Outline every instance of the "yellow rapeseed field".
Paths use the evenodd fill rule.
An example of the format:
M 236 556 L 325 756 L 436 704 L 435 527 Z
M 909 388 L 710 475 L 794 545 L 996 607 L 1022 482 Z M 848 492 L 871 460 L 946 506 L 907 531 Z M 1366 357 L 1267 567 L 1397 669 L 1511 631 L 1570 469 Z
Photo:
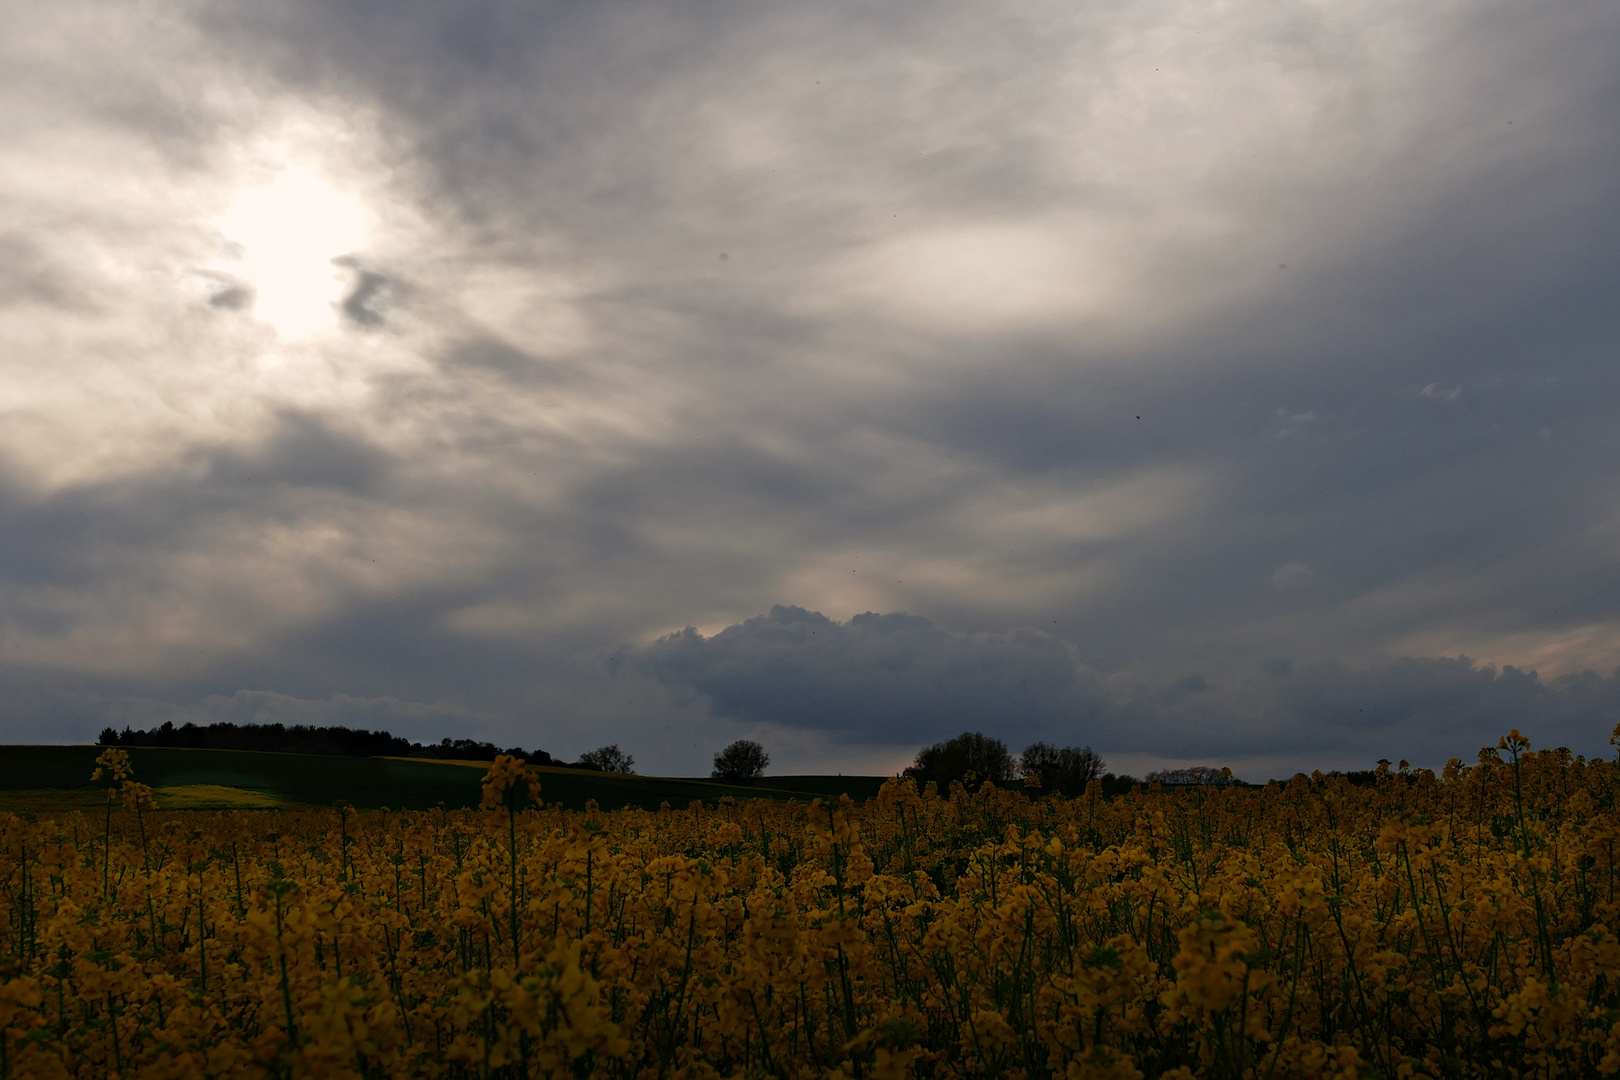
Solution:
M 1578 1077 L 1620 1073 L 1620 904 L 1616 904 L 1620 764 L 1532 750 L 1516 731 L 1470 767 L 1454 761 L 1440 774 L 1385 767 L 1372 787 L 1314 775 L 1259 789 L 1218 786 L 1067 799 L 989 788 L 940 794 L 893 781 L 867 806 L 723 801 L 717 807 L 575 813 L 535 805 L 535 777 L 509 758 L 489 770 L 484 812 L 163 811 L 117 750 L 101 757 L 106 812 L 0 818 L 4 918 L 0 957 L 0 1077 L 305 1077 Z

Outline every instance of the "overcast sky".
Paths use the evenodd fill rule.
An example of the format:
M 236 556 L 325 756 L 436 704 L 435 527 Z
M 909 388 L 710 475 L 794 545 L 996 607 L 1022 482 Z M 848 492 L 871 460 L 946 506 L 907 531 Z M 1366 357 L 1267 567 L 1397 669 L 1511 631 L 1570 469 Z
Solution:
M 1435 766 L 1521 726 L 1534 743 L 1603 754 L 1620 710 L 1620 11 L 1611 0 L 1222 0 L 798 2 L 783 0 L 0 2 L 0 742 L 89 741 L 105 725 L 219 720 L 336 723 L 539 747 L 563 758 L 615 741 L 648 772 L 696 774 L 734 737 L 763 741 L 778 771 L 892 772 L 924 744 L 977 728 L 1009 742 L 1092 745 L 1118 770 L 1226 763 L 1251 779 L 1400 758 Z

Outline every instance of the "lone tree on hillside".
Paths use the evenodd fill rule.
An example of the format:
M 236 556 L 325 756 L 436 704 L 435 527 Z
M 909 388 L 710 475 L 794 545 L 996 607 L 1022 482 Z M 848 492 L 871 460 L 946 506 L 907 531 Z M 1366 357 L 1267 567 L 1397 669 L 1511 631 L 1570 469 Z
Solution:
M 942 790 L 958 779 L 973 788 L 986 781 L 1005 787 L 1013 777 L 1013 760 L 1003 742 L 978 732 L 967 732 L 943 743 L 928 746 L 918 752 L 914 765 L 904 773 L 921 785 L 933 780 Z
M 1080 748 L 1070 747 L 1059 749 L 1043 742 L 1036 742 L 1025 748 L 1021 756 L 1022 773 L 1026 776 L 1034 775 L 1039 778 L 1041 790 L 1072 796 L 1082 794 L 1090 781 L 1101 776 L 1105 767 L 1104 761 L 1089 747 Z
M 582 754 L 576 763 L 577 767 L 596 770 L 608 773 L 633 774 L 634 758 L 621 751 L 617 744 L 611 744 Z
M 713 779 L 734 783 L 745 783 L 761 778 L 770 762 L 769 755 L 761 744 L 752 740 L 739 739 L 714 756 Z

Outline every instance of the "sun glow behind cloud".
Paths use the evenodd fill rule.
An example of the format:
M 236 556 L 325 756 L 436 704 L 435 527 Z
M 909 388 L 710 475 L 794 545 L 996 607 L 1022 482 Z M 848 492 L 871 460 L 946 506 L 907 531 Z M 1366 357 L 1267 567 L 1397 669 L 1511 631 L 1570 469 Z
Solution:
M 219 231 L 239 260 L 240 274 L 253 291 L 253 314 L 271 326 L 282 339 L 299 339 L 335 324 L 350 272 L 335 260 L 362 251 L 368 240 L 369 214 L 364 205 L 335 186 L 314 169 L 300 167 L 283 170 L 268 183 L 239 191 L 218 223 Z
M 1595 289 L 1617 248 L 1600 234 L 1614 173 L 1600 101 L 1614 82 L 1607 9 L 1584 0 L 1543 20 L 1506 5 L 1201 6 L 1131 1 L 1082 14 L 1038 0 L 869 11 L 773 3 L 654 20 L 472 0 L 448 23 L 431 5 L 399 4 L 382 28 L 362 5 L 154 2 L 112 17 L 86 0 L 58 0 L 1 36 L 0 245 L 0 678 L 100 679 L 176 700 L 252 686 L 325 703 L 343 694 L 455 701 L 523 744 L 570 751 L 617 738 L 647 760 L 706 771 L 709 737 L 760 736 L 778 759 L 858 767 L 790 726 L 713 719 L 687 685 L 610 674 L 602 659 L 694 623 L 709 638 L 787 603 L 843 621 L 866 612 L 918 614 L 958 635 L 1040 629 L 1147 701 L 1107 752 L 1111 761 L 1180 716 L 1218 733 L 1295 707 L 1285 692 L 1313 664 L 1456 655 L 1553 671 L 1616 663 L 1610 476 L 1589 466 L 1610 434 L 1606 334 Z M 1348 701 L 1364 683 L 1324 678 L 1318 697 Z M 1366 740 L 1353 710 L 1341 746 Z

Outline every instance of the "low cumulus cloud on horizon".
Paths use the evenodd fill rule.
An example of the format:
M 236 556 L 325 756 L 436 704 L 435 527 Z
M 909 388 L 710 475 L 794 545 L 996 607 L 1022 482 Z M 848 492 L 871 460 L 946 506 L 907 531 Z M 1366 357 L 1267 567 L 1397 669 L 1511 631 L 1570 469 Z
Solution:
M 955 633 L 917 615 L 862 613 L 842 623 L 801 608 L 781 606 L 707 636 L 689 626 L 611 661 L 697 696 L 716 716 L 743 723 L 813 728 L 856 742 L 910 740 L 922 745 L 971 729 L 999 734 L 1014 752 L 1036 740 L 1176 759 L 1334 758 L 1367 750 L 1430 762 L 1472 755 L 1514 727 L 1536 732 L 1540 746 L 1563 745 L 1594 756 L 1608 750 L 1601 718 L 1620 717 L 1620 668 L 1606 676 L 1587 670 L 1544 679 L 1536 672 L 1477 663 L 1467 657 L 1399 659 L 1360 669 L 1329 661 L 1300 666 L 1274 657 L 1226 687 L 1196 672 L 1150 685 L 1125 672 L 1111 676 L 1087 667 L 1072 644 L 1034 627 L 1003 633 Z
M 1030 0 L 1001 5 L 563 4 L 163 0 L 128 8 L 64 0 L 9 9 L 0 67 L 0 742 L 86 739 L 118 716 L 306 716 L 539 747 L 564 756 L 615 740 L 661 772 L 705 771 L 714 749 L 740 734 L 771 738 L 783 769 L 885 769 L 918 745 L 976 727 L 1008 739 L 1088 742 L 1131 761 L 1246 758 L 1259 770 L 1467 755 L 1509 727 L 1593 754 L 1614 726 L 1620 638 L 1618 321 L 1620 8 L 1595 0 L 1541 8 L 1352 2 L 1322 8 L 1139 2 L 1083 10 Z

